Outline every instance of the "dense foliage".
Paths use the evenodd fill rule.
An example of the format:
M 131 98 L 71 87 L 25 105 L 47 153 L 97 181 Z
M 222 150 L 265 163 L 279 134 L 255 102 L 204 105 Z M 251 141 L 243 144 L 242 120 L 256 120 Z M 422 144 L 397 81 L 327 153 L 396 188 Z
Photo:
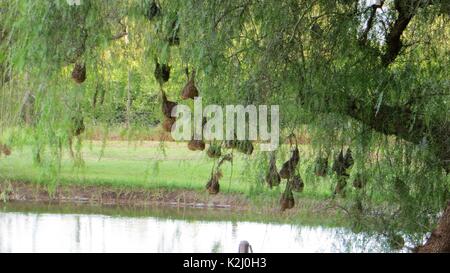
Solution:
M 332 161 L 344 147 L 352 147 L 354 162 L 347 181 L 362 179 L 365 187 L 352 189 L 349 181 L 347 197 L 355 199 L 354 206 L 344 209 L 355 218 L 356 228 L 368 227 L 393 239 L 400 233 L 421 242 L 424 233 L 430 231 L 449 197 L 450 131 L 450 79 L 449 75 L 450 57 L 450 2 L 445 0 L 396 0 L 376 1 L 340 0 L 290 0 L 286 1 L 248 0 L 233 1 L 201 0 L 173 1 L 169 0 L 81 1 L 81 5 L 69 5 L 67 1 L 0 0 L 0 19 L 1 127 L 4 141 L 10 144 L 31 143 L 38 149 L 45 147 L 53 151 L 56 163 L 59 146 L 69 144 L 73 123 L 81 114 L 87 129 L 92 125 L 122 123 L 128 126 L 150 126 L 161 122 L 159 83 L 153 76 L 156 63 L 167 64 L 171 67 L 169 80 L 161 86 L 172 100 L 179 100 L 180 92 L 186 82 L 185 67 L 196 70 L 196 84 L 205 103 L 225 104 L 279 104 L 281 112 L 281 124 L 284 138 L 294 131 L 308 134 L 316 155 Z M 24 127 L 23 114 L 27 91 L 34 95 L 33 120 Z M 78 84 L 71 78 L 76 64 L 85 66 L 86 80 Z M 301 158 L 300 164 L 310 164 L 313 170 L 313 158 Z M 266 161 L 261 167 L 261 172 L 266 172 Z

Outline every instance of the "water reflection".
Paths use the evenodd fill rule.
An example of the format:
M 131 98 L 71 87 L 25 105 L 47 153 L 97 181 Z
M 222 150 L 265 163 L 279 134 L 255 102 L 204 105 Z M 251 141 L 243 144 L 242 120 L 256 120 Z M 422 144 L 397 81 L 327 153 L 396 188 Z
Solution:
M 151 252 L 231 252 L 236 253 L 240 240 L 248 240 L 252 245 L 254 252 L 307 252 L 380 251 L 375 245 L 364 244 L 370 248 L 363 249 L 356 247 L 350 250 L 347 245 L 342 239 L 342 235 L 356 236 L 341 228 L 311 227 L 294 225 L 228 221 L 213 221 L 185 220 L 155 217 L 129 217 L 88 214 L 64 214 L 9 212 L 0 212 L 0 252 Z

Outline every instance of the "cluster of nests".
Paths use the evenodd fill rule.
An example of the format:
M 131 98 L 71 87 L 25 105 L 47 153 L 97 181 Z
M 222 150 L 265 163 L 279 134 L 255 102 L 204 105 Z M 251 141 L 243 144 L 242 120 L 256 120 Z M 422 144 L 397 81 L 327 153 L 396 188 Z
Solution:
M 268 171 L 266 175 L 266 182 L 270 188 L 280 185 L 282 179 L 286 179 L 287 183 L 284 191 L 281 196 L 280 201 L 281 211 L 295 207 L 295 202 L 293 192 L 302 192 L 304 188 L 305 184 L 298 171 L 297 167 L 300 161 L 300 155 L 297 143 L 295 140 L 295 147 L 290 140 L 292 149 L 290 158 L 282 166 L 279 173 L 276 166 L 276 156 L 275 151 L 271 153 Z M 206 185 L 206 188 L 210 194 L 217 194 L 220 190 L 220 186 L 219 182 L 223 175 L 220 169 L 221 165 L 227 161 L 232 162 L 232 154 L 227 154 L 222 156 L 222 149 L 235 149 L 250 156 L 255 148 L 250 140 L 236 140 L 236 136 L 234 140 L 211 143 L 206 152 L 208 157 L 216 159 L 221 158 L 217 167 L 212 170 L 210 178 Z M 162 85 L 169 80 L 171 67 L 166 64 L 160 64 L 156 58 L 156 64 L 154 74 L 155 78 L 161 84 L 162 101 L 162 111 L 164 116 L 164 120 L 162 126 L 165 131 L 171 132 L 176 120 L 172 115 L 172 110 L 178 103 L 169 100 L 162 88 Z M 344 194 L 344 189 L 347 183 L 347 178 L 349 177 L 348 170 L 354 163 L 351 150 L 348 148 L 345 154 L 342 149 L 334 161 L 332 169 L 338 176 L 338 182 L 334 191 L 334 195 L 339 194 Z M 198 89 L 195 84 L 195 70 L 190 73 L 186 68 L 187 82 L 181 92 L 182 100 L 193 99 L 199 95 Z M 316 159 L 314 171 L 317 176 L 326 176 L 328 171 L 328 157 L 320 156 Z M 194 151 L 204 151 L 206 147 L 205 142 L 201 139 L 193 136 L 188 143 L 188 149 Z M 362 188 L 364 184 L 364 179 L 358 174 L 353 182 L 354 188 Z M 203 118 L 203 126 L 206 124 L 207 120 Z
M 208 156 L 212 158 L 220 158 L 222 154 L 222 148 L 235 149 L 248 155 L 252 154 L 254 148 L 252 142 L 247 140 L 232 140 L 230 141 L 226 141 L 222 143 L 212 143 L 209 147 L 207 151 Z M 162 104 L 161 108 L 164 118 L 162 125 L 163 129 L 167 132 L 171 132 L 177 118 L 172 117 L 172 111 L 175 106 L 177 106 L 177 103 L 168 99 L 166 94 L 161 87 Z M 195 83 L 195 69 L 190 74 L 187 68 L 186 69 L 187 82 L 181 91 L 180 97 L 184 100 L 193 99 L 199 95 L 199 91 Z M 154 73 L 155 78 L 161 86 L 169 80 L 171 68 L 168 64 L 160 64 L 156 58 L 155 60 L 156 63 Z M 201 151 L 205 150 L 206 146 L 205 142 L 199 137 L 192 136 L 191 140 L 188 143 L 189 150 L 196 151 Z M 204 126 L 207 122 L 206 118 L 203 118 L 202 126 Z
M 346 179 L 347 180 L 349 176 L 348 171 L 353 166 L 354 162 L 351 149 L 349 147 L 344 154 L 343 148 L 339 153 L 334 160 L 332 171 L 336 174 L 338 178 L 338 182 L 336 186 L 334 191 L 334 195 L 339 194 L 344 194 L 344 189 L 347 183 Z M 320 176 L 326 176 L 328 171 L 328 157 L 320 156 L 316 159 L 314 169 L 315 175 Z M 362 174 L 358 174 L 353 182 L 353 186 L 358 189 L 361 189 L 364 185 L 364 180 Z
M 280 185 L 282 178 L 287 180 L 285 189 L 280 198 L 280 205 L 282 211 L 293 208 L 295 204 L 293 192 L 302 192 L 305 185 L 303 180 L 298 172 L 297 167 L 300 161 L 300 156 L 297 141 L 294 146 L 291 141 L 291 157 L 282 166 L 279 173 L 276 166 L 276 157 L 275 152 L 271 153 L 268 172 L 266 175 L 266 181 L 270 188 Z M 222 149 L 235 149 L 245 154 L 250 155 L 253 153 L 254 147 L 251 141 L 247 140 L 227 140 L 227 141 L 211 143 L 206 152 L 208 157 L 217 159 L 222 158 L 219 163 L 216 169 L 213 168 L 210 179 L 206 185 L 206 188 L 210 194 L 217 194 L 220 189 L 219 181 L 222 177 L 222 173 L 220 167 L 224 161 L 232 161 L 231 154 L 222 155 Z M 344 194 L 344 190 L 348 176 L 348 170 L 353 164 L 352 152 L 348 148 L 344 156 L 342 148 L 335 160 L 332 168 L 339 178 L 335 189 L 334 194 Z M 171 115 L 172 110 L 178 103 L 169 100 L 162 88 L 162 111 L 164 115 L 163 128 L 166 132 L 171 132 L 172 128 L 176 121 Z M 195 84 L 195 70 L 190 75 L 186 68 L 186 72 L 188 80 L 181 92 L 181 99 L 193 99 L 199 95 L 198 90 Z M 161 65 L 156 59 L 156 65 L 154 74 L 156 79 L 161 85 L 169 80 L 170 74 L 170 66 L 166 65 Z M 316 160 L 314 173 L 318 176 L 326 176 L 328 171 L 328 157 L 319 157 Z M 206 146 L 205 142 L 200 138 L 193 137 L 188 143 L 188 149 L 194 151 L 201 151 L 205 150 Z M 363 179 L 359 174 L 352 184 L 357 188 L 363 188 Z M 203 120 L 203 127 L 206 123 L 205 117 Z
M 176 119 L 172 115 L 172 111 L 175 106 L 177 106 L 176 102 L 168 100 L 167 96 L 162 88 L 163 84 L 167 82 L 170 78 L 171 67 L 166 64 L 160 64 L 155 57 L 156 66 L 155 64 L 154 76 L 156 80 L 157 80 L 161 87 L 162 103 L 162 112 L 164 116 L 164 120 L 162 124 L 163 128 L 166 132 L 171 132 L 172 128 L 175 123 Z M 199 95 L 198 90 L 195 84 L 195 71 L 194 69 L 190 75 L 186 67 L 186 73 L 188 80 L 181 92 L 181 98 L 184 100 L 189 99 L 193 99 Z
M 248 140 L 239 140 L 235 139 L 221 142 L 211 142 L 206 152 L 207 156 L 214 159 L 220 159 L 216 168 L 213 168 L 210 180 L 206 183 L 206 188 L 210 194 L 216 194 L 219 192 L 220 188 L 219 182 L 222 177 L 222 172 L 220 168 L 224 162 L 232 162 L 232 154 L 223 154 L 223 149 L 234 149 L 247 155 L 251 155 L 254 151 L 254 147 L 252 142 Z M 154 76 L 161 86 L 162 103 L 162 108 L 161 108 L 164 118 L 162 125 L 163 129 L 167 132 L 171 132 L 176 120 L 172 115 L 172 110 L 177 104 L 177 103 L 168 99 L 166 94 L 162 88 L 162 85 L 169 80 L 171 67 L 166 64 L 160 64 L 156 58 L 156 62 Z M 184 100 L 193 99 L 199 95 L 199 92 L 195 83 L 195 69 L 190 74 L 187 68 L 186 69 L 187 82 L 181 91 L 180 97 Z M 206 148 L 206 144 L 201 137 L 194 137 L 194 134 L 191 139 L 187 144 L 188 149 L 192 151 L 204 151 Z M 202 126 L 205 126 L 207 119 L 203 118 Z
M 282 178 L 287 180 L 284 192 L 282 194 L 280 200 L 280 206 L 282 211 L 293 208 L 295 203 L 293 192 L 302 192 L 304 188 L 304 183 L 300 175 L 298 174 L 297 169 L 300 159 L 300 155 L 297 143 L 297 141 L 294 147 L 293 147 L 291 152 L 291 156 L 282 166 L 279 172 L 277 170 L 276 163 L 276 159 L 275 152 L 272 152 L 270 156 L 269 167 L 268 171 L 266 175 L 266 181 L 270 188 L 280 185 Z M 293 146 L 291 142 L 291 147 Z
M 217 167 L 212 170 L 210 180 L 206 183 L 206 188 L 210 194 L 217 194 L 220 190 L 220 186 L 219 182 L 222 177 L 222 172 L 220 168 L 224 162 L 232 162 L 232 154 L 222 154 L 223 149 L 235 149 L 245 154 L 250 155 L 253 153 L 254 147 L 251 141 L 247 140 L 228 140 L 230 141 L 216 142 L 210 144 L 206 152 L 208 157 L 216 159 L 220 159 Z M 167 95 L 161 87 L 162 99 L 162 112 L 164 116 L 164 120 L 162 124 L 163 129 L 170 133 L 176 121 L 176 120 L 172 115 L 172 110 L 178 103 L 168 100 Z M 180 97 L 184 100 L 193 99 L 199 95 L 199 93 L 195 83 L 195 69 L 190 74 L 188 69 L 186 67 L 187 82 L 181 91 Z M 154 75 L 157 81 L 162 85 L 169 80 L 171 67 L 165 64 L 160 64 L 156 58 L 156 60 Z M 206 145 L 202 138 L 193 136 L 187 145 L 188 149 L 192 151 L 205 151 Z M 205 126 L 207 119 L 203 118 L 202 126 Z
M 209 193 L 210 194 L 214 194 L 212 195 L 219 193 L 220 189 L 220 185 L 219 182 L 223 175 L 221 170 L 220 168 L 224 162 L 232 162 L 233 159 L 232 154 L 227 154 L 222 157 L 218 164 L 216 168 L 213 168 L 213 170 L 211 173 L 211 177 L 207 183 L 206 185 L 206 189 Z
M 291 152 L 291 156 L 282 166 L 279 172 L 277 170 L 275 152 L 272 152 L 270 156 L 268 170 L 265 178 L 266 182 L 270 188 L 280 185 L 282 179 L 286 179 L 287 181 L 284 192 L 281 194 L 280 203 L 281 211 L 295 207 L 295 201 L 293 192 L 302 192 L 304 188 L 305 184 L 297 170 L 300 158 L 297 142 L 294 148 L 291 142 L 292 151 Z M 338 179 L 333 195 L 339 194 L 345 197 L 345 188 L 347 184 L 347 180 L 349 176 L 348 171 L 353 166 L 354 162 L 350 148 L 348 148 L 344 156 L 343 148 L 335 159 L 331 170 L 337 175 Z M 319 156 L 315 161 L 314 170 L 315 175 L 320 176 L 326 176 L 328 172 L 328 157 Z M 362 174 L 357 174 L 353 182 L 353 186 L 357 189 L 363 188 L 365 184 L 365 180 Z
M 206 188 L 210 194 L 217 194 L 220 188 L 219 183 L 222 173 L 219 167 L 225 162 L 232 162 L 233 157 L 231 152 L 222 156 L 222 149 L 235 149 L 238 151 L 247 155 L 251 155 L 253 153 L 254 147 L 251 141 L 247 140 L 232 140 L 230 141 L 218 142 L 210 144 L 206 152 L 207 156 L 214 159 L 220 159 L 217 167 L 214 172 L 214 167 L 210 179 L 206 184 Z M 188 145 L 188 149 L 195 150 L 191 148 L 202 148 L 197 150 L 204 150 L 204 142 L 197 147 L 189 147 L 192 141 Z
M 347 180 L 349 176 L 348 171 L 353 165 L 354 163 L 351 150 L 352 149 L 348 148 L 344 156 L 343 149 L 342 149 L 335 159 L 332 168 L 333 172 L 335 172 L 338 178 L 338 182 L 337 183 L 334 191 L 334 195 L 341 194 L 339 195 L 345 196 L 345 188 L 347 184 Z M 362 174 L 357 174 L 353 182 L 353 186 L 358 189 L 361 189 L 365 183 Z M 316 164 L 317 166 L 317 161 Z
M 214 172 L 214 167 L 210 179 L 206 184 L 206 188 L 210 194 L 218 194 L 220 187 L 219 183 L 222 173 L 219 167 L 225 162 L 232 162 L 233 157 L 231 152 L 222 156 L 222 149 L 235 149 L 238 151 L 247 155 L 252 155 L 254 148 L 252 142 L 247 140 L 229 140 L 231 141 L 216 142 L 210 144 L 206 152 L 207 156 L 214 159 L 220 159 L 217 167 Z M 201 144 L 201 149 L 196 150 L 204 150 L 204 144 L 205 143 Z M 194 150 L 189 146 L 192 141 L 188 145 L 189 149 Z

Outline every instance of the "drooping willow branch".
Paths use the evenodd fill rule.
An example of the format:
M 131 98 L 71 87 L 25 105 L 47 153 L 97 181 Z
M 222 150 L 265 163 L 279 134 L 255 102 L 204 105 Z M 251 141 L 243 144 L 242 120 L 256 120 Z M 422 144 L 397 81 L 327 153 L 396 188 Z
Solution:
M 334 97 L 325 97 L 322 104 L 309 103 L 311 98 L 313 100 L 318 98 L 300 95 L 301 99 L 300 107 L 306 107 L 309 111 L 316 112 L 341 114 L 352 118 L 362 123 L 377 132 L 387 135 L 393 135 L 399 138 L 417 145 L 425 144 L 433 146 L 434 152 L 439 161 L 437 164 L 445 169 L 449 174 L 450 170 L 450 122 L 447 120 L 442 120 L 434 119 L 430 121 L 425 121 L 420 113 L 416 113 L 407 105 L 400 105 L 396 106 L 385 104 L 376 105 L 376 102 L 368 101 L 348 95 L 341 95 L 341 101 L 337 103 Z

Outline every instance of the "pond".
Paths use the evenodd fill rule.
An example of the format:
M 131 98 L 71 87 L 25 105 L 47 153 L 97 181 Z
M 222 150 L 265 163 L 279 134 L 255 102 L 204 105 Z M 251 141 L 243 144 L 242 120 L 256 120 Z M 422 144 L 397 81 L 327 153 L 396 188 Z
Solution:
M 203 253 L 220 252 L 236 253 L 241 240 L 249 240 L 254 252 L 353 252 L 384 251 L 374 240 L 365 240 L 363 236 L 352 234 L 347 228 L 316 226 L 306 226 L 281 223 L 264 223 L 245 220 L 236 220 L 236 212 L 220 210 L 159 208 L 145 209 L 132 208 L 94 207 L 86 205 L 71 206 L 23 204 L 8 203 L 0 206 L 0 252 L 135 252 L 158 253 L 199 252 Z M 218 215 L 219 220 L 207 216 L 211 214 Z M 354 244 L 362 240 L 362 244 Z

